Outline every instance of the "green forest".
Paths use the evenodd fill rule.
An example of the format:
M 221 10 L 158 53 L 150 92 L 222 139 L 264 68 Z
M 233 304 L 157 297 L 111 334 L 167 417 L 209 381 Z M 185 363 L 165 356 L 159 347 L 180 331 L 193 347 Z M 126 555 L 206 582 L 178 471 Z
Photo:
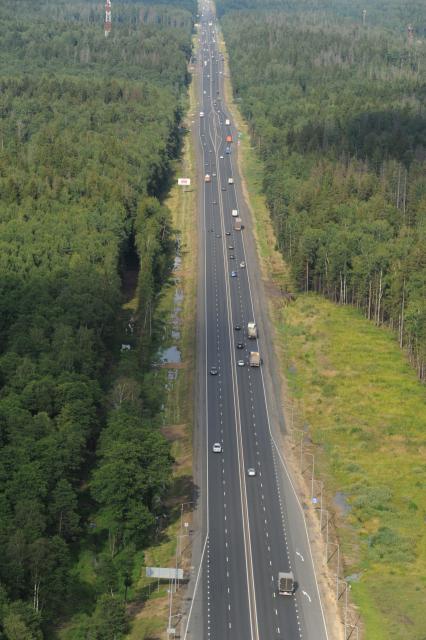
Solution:
M 298 290 L 319 292 L 338 303 L 356 305 L 374 322 L 391 326 L 401 347 L 405 349 L 421 380 L 426 378 L 426 80 L 425 5 L 420 0 L 402 4 L 397 0 L 374 0 L 362 16 L 363 3 L 340 0 L 271 0 L 265 3 L 254 0 L 219 0 L 218 7 L 229 54 L 235 96 L 249 125 L 253 142 L 264 163 L 264 190 L 280 248 L 291 267 Z
M 164 390 L 151 367 L 159 329 L 153 321 L 156 302 L 173 264 L 175 241 L 169 210 L 161 203 L 172 178 L 172 162 L 179 155 L 181 139 L 180 121 L 189 79 L 187 69 L 196 4 L 193 0 L 147 3 L 115 1 L 112 33 L 105 39 L 102 5 L 96 2 L 1 0 L 0 71 L 0 542 L 0 639 L 28 640 L 57 637 L 60 629 L 72 622 L 69 638 L 118 639 L 127 632 L 126 601 L 135 575 L 139 574 L 143 549 L 156 532 L 173 462 L 169 445 L 159 430 L 159 416 Z M 129 258 L 140 267 L 136 289 L 137 309 L 132 319 L 131 352 L 121 357 L 123 282 Z M 82 580 L 81 556 L 88 543 L 96 559 L 93 586 Z

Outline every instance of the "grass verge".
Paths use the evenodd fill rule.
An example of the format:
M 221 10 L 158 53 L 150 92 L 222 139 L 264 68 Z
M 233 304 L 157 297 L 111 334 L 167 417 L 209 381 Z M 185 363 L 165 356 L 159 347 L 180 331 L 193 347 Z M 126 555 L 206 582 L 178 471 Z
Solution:
M 424 604 L 426 600 L 426 437 L 425 391 L 388 330 L 376 327 L 354 309 L 335 305 L 314 295 L 299 295 L 295 302 L 285 306 L 279 296 L 269 296 L 270 313 L 277 337 L 277 354 L 293 406 L 299 407 L 300 425 L 306 429 L 315 449 L 317 469 L 326 485 L 328 501 L 344 556 L 344 576 L 351 576 L 352 598 L 361 611 L 366 638 L 377 640 L 419 640 L 424 637 Z M 226 101 L 241 134 L 238 160 L 245 182 L 244 188 L 253 212 L 256 238 L 263 276 L 276 290 L 293 291 L 291 274 L 276 246 L 276 242 L 262 190 L 263 167 L 250 143 L 249 130 L 232 98 L 231 79 L 225 78 Z

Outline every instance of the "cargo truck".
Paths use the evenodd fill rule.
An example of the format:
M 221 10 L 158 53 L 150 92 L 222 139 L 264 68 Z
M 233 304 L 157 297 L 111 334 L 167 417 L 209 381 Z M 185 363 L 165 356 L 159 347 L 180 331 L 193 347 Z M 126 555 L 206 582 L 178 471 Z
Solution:
M 231 136 L 230 134 L 226 136 L 226 141 L 227 143 L 231 143 L 232 141 L 232 134 Z
M 242 221 L 240 217 L 236 217 L 234 220 L 234 227 L 233 225 L 234 230 L 242 231 Z
M 278 591 L 279 595 L 289 595 L 289 596 L 293 595 L 295 587 L 293 574 L 290 570 L 290 572 L 279 572 L 278 577 Z
M 261 361 L 260 354 L 259 352 L 251 351 L 249 354 L 249 363 L 250 367 L 260 367 Z
M 229 126 L 230 125 L 230 121 L 231 120 L 227 119 L 225 120 L 225 124 Z
M 257 339 L 258 335 L 257 328 L 257 326 L 255 322 L 249 322 L 247 326 L 247 334 L 249 339 Z
M 232 217 L 238 217 L 238 210 L 236 209 L 232 209 L 231 213 Z

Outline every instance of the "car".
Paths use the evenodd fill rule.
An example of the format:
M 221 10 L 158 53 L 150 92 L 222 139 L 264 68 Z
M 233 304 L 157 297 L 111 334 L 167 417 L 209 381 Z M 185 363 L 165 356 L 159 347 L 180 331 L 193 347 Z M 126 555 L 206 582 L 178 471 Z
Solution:
M 200 111 L 200 115 L 199 113 L 200 117 L 204 117 L 204 112 L 202 111 Z
M 226 147 L 225 153 L 228 154 L 232 153 L 231 152 L 231 148 L 230 147 Z
M 243 342 L 238 342 L 236 345 L 237 349 L 244 349 L 245 345 Z
M 217 205 L 217 201 L 212 201 L 212 205 Z
M 220 155 L 220 159 L 224 159 L 224 156 L 222 155 Z
M 238 366 L 243 367 L 245 366 L 245 361 L 243 359 L 239 359 L 237 362 Z
M 247 474 L 249 477 L 253 477 L 256 476 L 256 470 L 253 468 L 248 468 L 247 470 Z
M 226 236 L 230 236 L 231 234 L 231 232 L 230 231 L 226 231 L 225 234 Z
M 221 190 L 224 191 L 226 191 L 227 190 L 225 186 L 222 186 Z
M 233 245 L 229 245 L 228 248 L 230 250 L 234 250 L 234 246 Z
M 213 452 L 216 453 L 221 453 L 222 451 L 222 447 L 220 443 L 214 443 L 212 449 Z
M 237 277 L 237 272 L 235 271 L 231 271 L 231 277 Z
M 245 268 L 246 266 L 246 265 L 245 261 L 241 261 L 239 265 L 241 269 L 242 268 Z
M 241 329 L 241 325 L 237 324 L 234 325 L 234 330 L 236 331 L 240 331 Z
M 234 184 L 234 178 L 230 177 L 228 179 L 228 184 Z
M 235 256 L 232 254 L 230 254 L 229 257 L 229 259 L 233 260 L 234 258 L 235 260 Z
M 214 177 L 216 177 L 217 174 L 213 172 L 212 175 Z
M 215 376 L 218 374 L 218 368 L 216 366 L 212 366 L 210 369 L 210 375 Z

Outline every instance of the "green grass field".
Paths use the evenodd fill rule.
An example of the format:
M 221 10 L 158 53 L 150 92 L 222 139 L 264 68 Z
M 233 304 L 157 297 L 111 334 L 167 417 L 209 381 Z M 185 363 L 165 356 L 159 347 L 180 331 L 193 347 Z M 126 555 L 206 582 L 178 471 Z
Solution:
M 352 584 L 354 602 L 359 605 L 366 628 L 366 638 L 420 640 L 424 635 L 424 604 L 426 600 L 426 538 L 425 523 L 426 507 L 425 392 L 390 331 L 375 327 L 355 309 L 337 306 L 316 296 L 301 295 L 294 303 L 280 310 L 277 324 L 291 395 L 298 398 L 315 448 L 317 467 L 331 497 L 339 490 L 346 496 L 348 513 L 338 518 L 339 534 L 345 557 L 345 575 L 360 574 L 360 579 Z
M 330 508 L 337 490 L 342 493 L 346 502 L 346 516 L 336 507 L 337 531 L 344 555 L 344 576 L 359 575 L 358 579 L 352 582 L 351 597 L 361 612 L 365 635 L 368 640 L 424 640 L 426 636 L 426 393 L 391 332 L 368 321 L 356 309 L 335 305 L 315 295 L 299 295 L 296 301 L 284 307 L 278 297 L 270 300 L 270 309 L 278 340 L 277 350 L 291 400 L 299 409 L 299 421 L 306 423 L 315 448 L 317 471 L 325 482 Z M 246 182 L 245 186 L 254 216 L 255 230 L 263 275 L 276 289 L 293 290 L 291 273 L 278 251 L 262 191 L 262 166 L 250 144 L 249 133 L 236 104 L 232 104 L 232 89 L 229 79 L 226 84 L 227 98 L 241 134 L 239 162 Z

